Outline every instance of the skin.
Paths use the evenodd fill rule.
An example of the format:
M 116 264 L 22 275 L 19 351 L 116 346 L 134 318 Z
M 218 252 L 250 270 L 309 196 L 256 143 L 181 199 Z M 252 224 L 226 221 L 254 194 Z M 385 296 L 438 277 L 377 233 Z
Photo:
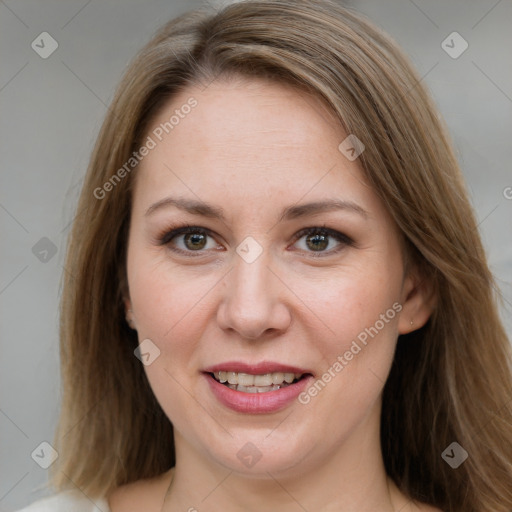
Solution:
M 285 86 L 260 80 L 219 79 L 205 89 L 190 87 L 171 100 L 154 120 L 153 128 L 164 122 L 193 95 L 198 104 L 143 160 L 136 176 L 128 246 L 129 318 L 141 341 L 148 338 L 160 349 L 160 356 L 145 369 L 155 395 L 174 426 L 177 461 L 175 469 L 157 478 L 120 487 L 110 497 L 112 512 L 200 511 L 313 510 L 345 512 L 435 510 L 409 501 L 386 476 L 380 451 L 379 426 L 382 390 L 391 365 L 397 336 L 425 325 L 432 309 L 428 285 L 422 282 L 412 268 L 406 275 L 398 228 L 364 177 L 357 159 L 351 163 L 337 148 L 347 136 L 318 99 Z M 249 362 L 272 361 L 310 369 L 318 379 L 367 327 L 372 326 L 395 302 L 402 305 L 401 311 L 306 405 L 296 400 L 281 411 L 265 414 L 243 414 L 224 407 L 213 395 L 201 370 L 210 365 L 232 360 Z M 279 213 L 288 206 L 337 198 L 355 203 L 367 213 L 339 210 L 282 221 Z M 145 215 L 150 206 L 169 196 L 202 201 L 224 210 L 224 221 L 189 213 L 168 204 Z M 194 253 L 182 235 L 160 245 L 159 235 L 186 223 L 211 230 L 206 247 Z M 341 243 L 332 238 L 321 256 L 305 236 L 295 236 L 301 229 L 325 226 L 351 237 L 353 244 Z M 248 264 L 235 250 L 248 235 L 256 239 L 262 250 L 260 257 Z M 236 454 L 249 441 L 261 452 L 261 458 L 251 469 L 242 464 Z M 187 254 L 173 252 L 172 247 L 182 248 Z

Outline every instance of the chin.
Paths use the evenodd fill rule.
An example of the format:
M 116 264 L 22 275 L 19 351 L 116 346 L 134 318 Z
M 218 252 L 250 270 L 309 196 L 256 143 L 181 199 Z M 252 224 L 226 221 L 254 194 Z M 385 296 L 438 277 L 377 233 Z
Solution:
M 233 435 L 231 436 L 224 431 L 221 438 L 204 440 L 200 441 L 211 460 L 226 469 L 251 478 L 268 479 L 269 473 L 273 476 L 290 477 L 305 473 L 304 460 L 310 458 L 312 451 L 320 445 L 314 441 L 314 436 L 305 432 L 298 432 L 282 431 L 278 434 L 270 428 L 261 429 L 246 429 L 240 428 L 229 432 Z M 319 456 L 319 461 L 323 458 Z

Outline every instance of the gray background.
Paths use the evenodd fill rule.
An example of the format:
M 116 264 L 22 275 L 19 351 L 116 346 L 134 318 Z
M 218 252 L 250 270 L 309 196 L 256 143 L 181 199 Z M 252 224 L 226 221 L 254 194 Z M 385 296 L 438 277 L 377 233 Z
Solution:
M 31 453 L 43 441 L 52 441 L 60 399 L 58 371 L 58 301 L 64 257 L 63 250 L 89 154 L 116 85 L 127 63 L 165 20 L 201 4 L 195 1 L 75 0 L 65 2 L 33 0 L 0 0 L 0 131 L 1 156 L 0 191 L 1 254 L 0 277 L 1 352 L 0 389 L 0 511 L 12 511 L 45 494 L 46 472 L 31 459 Z M 491 265 L 506 299 L 503 317 L 508 330 L 512 333 L 512 199 L 505 198 L 507 187 L 512 187 L 511 157 L 512 113 L 512 67 L 509 60 L 512 43 L 512 2 L 508 0 L 392 0 L 355 0 L 349 3 L 389 32 L 409 54 L 432 93 L 450 129 L 465 175 Z M 458 59 L 451 58 L 440 45 L 453 30 L 461 34 L 470 46 Z M 39 34 L 46 31 L 58 42 L 58 48 L 48 59 L 42 59 L 30 46 Z M 44 253 L 34 254 L 33 246 L 49 249 L 44 263 Z M 49 241 L 38 242 L 46 236 L 58 251 L 53 257 Z

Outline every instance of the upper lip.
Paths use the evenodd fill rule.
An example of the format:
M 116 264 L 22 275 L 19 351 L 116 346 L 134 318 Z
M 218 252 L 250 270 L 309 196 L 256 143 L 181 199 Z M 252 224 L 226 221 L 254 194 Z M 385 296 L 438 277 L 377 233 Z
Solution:
M 239 361 L 227 361 L 225 362 L 216 364 L 208 367 L 203 370 L 206 373 L 212 373 L 222 371 L 241 373 L 245 373 L 253 375 L 262 375 L 276 372 L 302 374 L 312 374 L 311 370 L 295 366 L 269 361 L 265 361 L 258 363 L 247 363 Z

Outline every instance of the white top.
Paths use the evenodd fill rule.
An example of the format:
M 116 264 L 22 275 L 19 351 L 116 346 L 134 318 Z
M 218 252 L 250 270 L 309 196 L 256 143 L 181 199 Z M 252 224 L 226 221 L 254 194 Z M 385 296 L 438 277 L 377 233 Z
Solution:
M 106 499 L 102 499 L 94 501 L 79 491 L 67 491 L 42 499 L 19 511 L 20 512 L 111 512 L 108 503 Z

